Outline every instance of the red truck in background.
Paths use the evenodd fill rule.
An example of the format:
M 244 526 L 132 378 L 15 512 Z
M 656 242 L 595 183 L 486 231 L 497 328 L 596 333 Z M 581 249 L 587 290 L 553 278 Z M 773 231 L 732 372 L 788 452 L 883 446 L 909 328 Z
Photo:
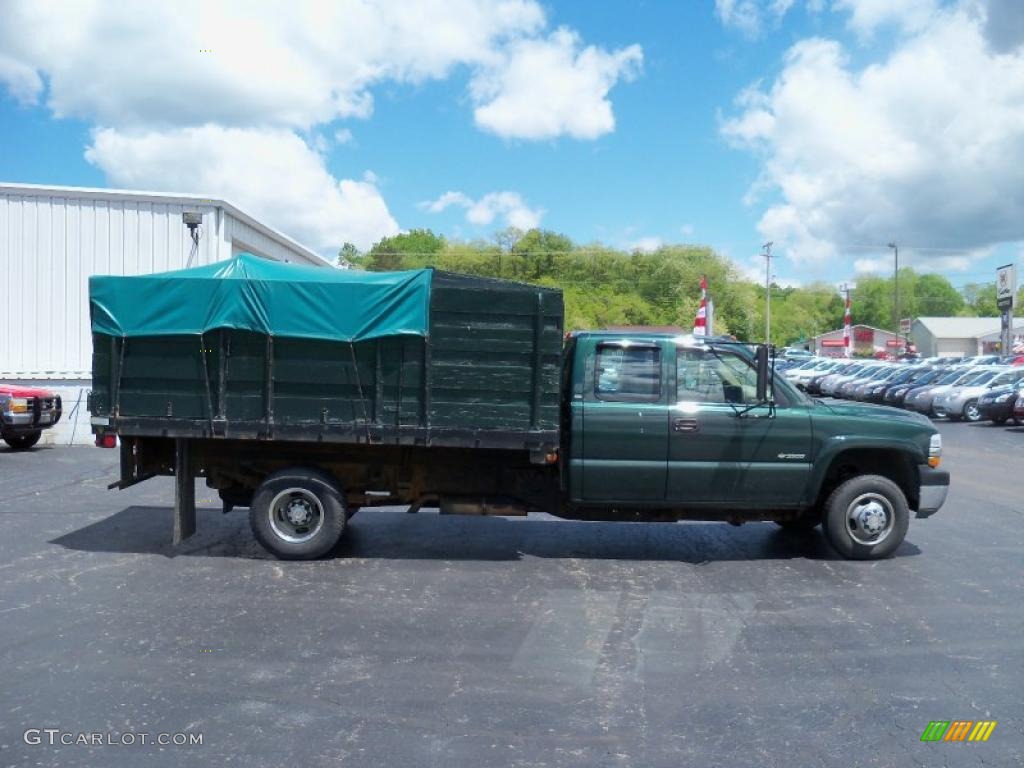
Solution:
M 58 422 L 62 414 L 61 398 L 50 391 L 40 388 L 10 385 L 0 383 L 0 437 L 14 450 L 27 450 L 36 444 L 40 438 L 43 430 L 51 427 Z

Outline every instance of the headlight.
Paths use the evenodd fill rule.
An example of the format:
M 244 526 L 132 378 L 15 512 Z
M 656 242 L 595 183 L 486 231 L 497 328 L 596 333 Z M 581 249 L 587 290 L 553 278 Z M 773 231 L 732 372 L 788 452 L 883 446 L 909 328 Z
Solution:
M 1002 403 L 1007 401 L 1014 396 L 1014 393 L 1007 393 L 999 395 L 995 398 L 995 402 Z
M 6 410 L 11 413 L 29 413 L 28 400 L 25 398 L 12 397 L 8 399 Z
M 930 467 L 934 468 L 939 466 L 941 460 L 942 446 L 942 439 L 940 434 L 937 433 L 930 436 L 928 463 Z

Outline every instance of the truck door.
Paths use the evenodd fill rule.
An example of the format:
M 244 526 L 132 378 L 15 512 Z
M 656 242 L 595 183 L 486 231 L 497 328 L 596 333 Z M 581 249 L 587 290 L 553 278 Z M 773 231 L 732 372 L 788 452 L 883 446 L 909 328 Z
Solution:
M 668 407 L 666 375 L 662 370 L 663 349 L 659 344 L 624 341 L 597 342 L 594 356 L 585 368 L 582 407 L 582 497 L 584 501 L 612 502 L 662 501 L 665 497 L 668 450 Z
M 766 407 L 755 408 L 741 417 L 736 413 L 756 401 L 756 371 L 743 357 L 727 351 L 680 347 L 676 351 L 674 398 L 669 417 L 668 499 L 682 504 L 732 502 L 738 506 L 791 505 L 801 502 L 809 478 L 812 458 L 810 419 L 805 406 L 779 402 L 773 418 Z

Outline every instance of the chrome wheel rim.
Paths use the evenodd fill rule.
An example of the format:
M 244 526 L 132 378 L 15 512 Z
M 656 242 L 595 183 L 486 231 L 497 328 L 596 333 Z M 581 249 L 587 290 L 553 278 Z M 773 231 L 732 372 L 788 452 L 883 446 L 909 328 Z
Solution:
M 848 507 L 846 519 L 848 532 L 851 538 L 859 544 L 873 546 L 885 540 L 893 530 L 895 519 L 894 509 L 890 501 L 879 493 L 865 493 L 854 499 Z
M 295 544 L 307 542 L 316 536 L 324 525 L 325 516 L 322 504 L 314 493 L 304 488 L 289 488 L 277 493 L 269 507 L 269 522 L 274 533 L 284 541 Z
M 980 412 L 978 406 L 975 404 L 968 404 L 964 410 L 964 415 L 967 420 L 972 421 L 976 421 L 980 420 Z

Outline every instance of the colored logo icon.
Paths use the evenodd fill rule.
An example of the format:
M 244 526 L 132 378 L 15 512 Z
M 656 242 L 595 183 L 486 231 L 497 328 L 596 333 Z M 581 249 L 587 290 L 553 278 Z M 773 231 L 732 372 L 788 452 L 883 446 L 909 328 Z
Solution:
M 930 721 L 919 740 L 927 742 L 946 741 L 965 741 L 980 742 L 988 740 L 997 724 L 997 721 Z

